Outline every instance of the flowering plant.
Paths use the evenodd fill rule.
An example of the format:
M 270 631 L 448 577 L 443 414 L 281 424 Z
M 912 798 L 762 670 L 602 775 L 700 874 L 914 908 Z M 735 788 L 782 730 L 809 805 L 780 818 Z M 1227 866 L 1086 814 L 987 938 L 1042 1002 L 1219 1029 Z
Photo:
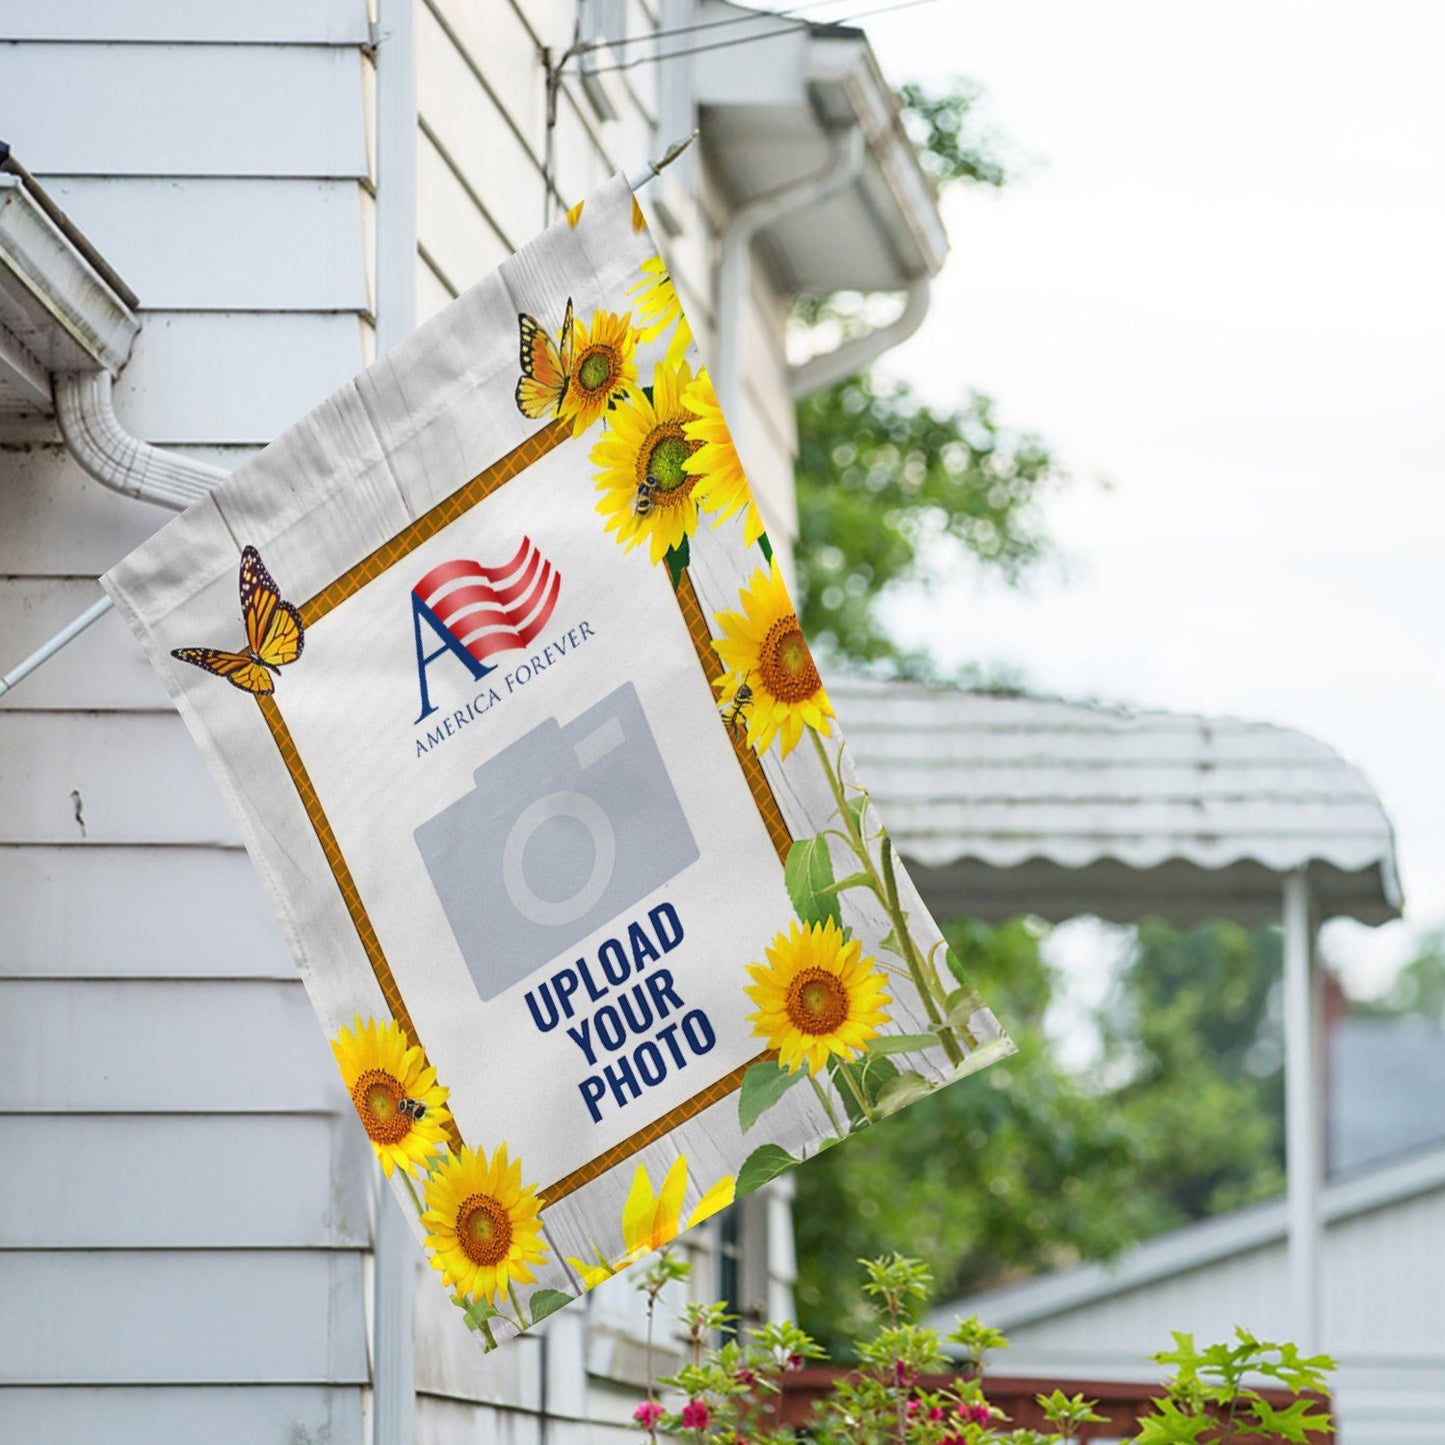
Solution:
M 1109 1438 L 1118 1438 L 1119 1426 L 1097 1411 L 1097 1401 L 1058 1389 L 1033 1397 L 1047 1431 L 1017 1427 L 984 1393 L 984 1368 L 988 1352 L 1007 1348 L 1007 1338 L 973 1318 L 960 1321 L 947 1337 L 913 1318 L 929 1294 L 932 1279 L 925 1264 L 898 1254 L 864 1262 L 863 1290 L 875 1311 L 876 1327 L 856 1344 L 857 1368 L 832 1378 L 801 1435 L 784 1418 L 786 1377 L 827 1355 L 813 1339 L 791 1322 L 765 1324 L 744 1338 L 733 1329 L 737 1320 L 720 1305 L 689 1303 L 681 1318 L 688 1344 L 688 1362 L 672 1376 L 658 1381 L 652 1376 L 652 1336 L 657 1300 L 668 1283 L 687 1278 L 689 1266 L 665 1249 L 637 1286 L 648 1298 L 648 1398 L 633 1415 L 653 1443 L 665 1434 L 699 1445 L 792 1445 L 804 1438 L 816 1445 L 1070 1445 L 1087 1438 L 1090 1425 L 1107 1425 Z M 1190 1335 L 1175 1333 L 1175 1348 L 1152 1357 L 1176 1370 L 1134 1423 L 1131 1445 L 1241 1445 L 1269 1441 L 1308 1445 L 1334 1429 L 1317 1397 L 1335 1363 L 1326 1356 L 1302 1357 L 1294 1345 L 1266 1342 L 1238 1329 L 1235 1342 L 1197 1349 Z M 1244 1382 L 1261 1375 L 1297 1396 L 1283 1407 Z M 664 1391 L 676 1398 L 672 1406 L 657 1401 Z

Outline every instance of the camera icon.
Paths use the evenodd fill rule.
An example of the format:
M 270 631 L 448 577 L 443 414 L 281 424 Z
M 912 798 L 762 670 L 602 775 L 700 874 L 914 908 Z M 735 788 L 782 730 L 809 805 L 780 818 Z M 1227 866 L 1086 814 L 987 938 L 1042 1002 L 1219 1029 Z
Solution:
M 632 683 L 628 682 L 563 727 L 551 717 L 474 771 L 474 790 L 416 828 L 414 838 L 480 996 L 488 1000 L 522 980 L 696 861 L 700 854 Z

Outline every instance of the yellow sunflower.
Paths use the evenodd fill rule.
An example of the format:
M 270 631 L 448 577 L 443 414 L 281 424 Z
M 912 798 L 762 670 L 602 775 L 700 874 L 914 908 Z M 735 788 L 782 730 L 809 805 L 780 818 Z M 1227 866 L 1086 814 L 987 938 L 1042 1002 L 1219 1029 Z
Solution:
M 806 1063 L 811 1074 L 817 1075 L 832 1054 L 845 1059 L 858 1055 L 889 1019 L 883 1007 L 893 1001 L 884 991 L 886 979 L 873 958 L 863 956 L 858 940 L 845 941 L 842 931 L 831 918 L 805 927 L 794 920 L 787 933 L 779 933 L 766 950 L 767 963 L 747 966 L 754 983 L 744 990 L 759 1008 L 750 1018 L 755 1032 L 778 1050 L 780 1066 L 794 1072 Z
M 748 586 L 740 594 L 742 612 L 721 612 L 714 616 L 724 635 L 712 643 L 728 673 L 714 685 L 738 702 L 741 689 L 748 689 L 742 710 L 747 722 L 747 741 L 759 754 L 766 752 L 776 737 L 781 737 L 781 754 L 785 758 L 799 742 L 805 725 L 828 737 L 833 711 L 774 558 L 768 571 L 755 570 Z
M 535 1277 L 528 1266 L 544 1261 L 547 1251 L 538 1217 L 541 1205 L 534 1185 L 523 1186 L 521 1160 L 509 1160 L 505 1143 L 488 1159 L 485 1151 L 464 1147 L 459 1155 L 449 1155 L 425 1184 L 426 1211 L 420 1216 L 428 1231 L 426 1244 L 433 1252 L 431 1262 L 442 1273 L 446 1284 L 469 1296 L 498 1300 L 513 1282 L 532 1283 Z
M 699 478 L 695 494 L 700 504 L 717 515 L 715 527 L 741 510 L 745 510 L 744 544 L 751 546 L 763 535 L 764 527 L 761 515 L 754 501 L 707 369 L 703 367 L 684 394 L 683 403 L 692 417 L 684 426 L 684 435 L 699 446 L 687 463 L 687 470 Z
M 451 1115 L 445 1106 L 449 1091 L 437 1084 L 435 1069 L 429 1066 L 420 1047 L 410 1046 L 396 1022 L 370 1019 L 364 1023 L 358 1013 L 353 1028 L 343 1028 L 330 1043 L 346 1086 L 387 1178 L 398 1165 L 406 1174 L 425 1175 L 430 1159 L 444 1146 L 444 1134 Z
M 698 512 L 692 495 L 696 482 L 683 468 L 695 445 L 683 436 L 684 411 L 680 395 L 692 376 L 687 364 L 675 370 L 659 365 L 655 368 L 651 402 L 641 390 L 634 391 L 616 410 L 606 431 L 593 448 L 589 458 L 598 471 L 596 481 L 601 496 L 596 508 L 628 552 L 647 539 L 653 564 L 696 529 Z
M 627 290 L 629 295 L 638 297 L 639 339 L 645 343 L 653 342 L 671 327 L 677 326 L 664 358 L 666 366 L 675 367 L 680 364 L 692 340 L 692 334 L 668 269 L 661 257 L 653 256 L 640 263 L 643 279 Z
M 574 323 L 573 362 L 568 384 L 558 414 L 572 418 L 574 435 L 581 434 L 627 394 L 638 380 L 634 357 L 637 335 L 631 325 L 630 315 L 620 316 L 608 311 L 596 311 L 588 325 L 578 320 Z
M 688 1183 L 687 1157 L 679 1154 L 665 1177 L 660 1191 L 655 1191 L 645 1166 L 639 1163 L 623 1210 L 622 1223 L 624 1255 L 610 1263 L 598 1250 L 596 1264 L 570 1257 L 569 1262 L 581 1276 L 586 1288 L 590 1289 L 675 1238 L 680 1231 L 681 1210 Z M 735 1178 L 730 1176 L 720 1180 L 707 1190 L 687 1219 L 686 1229 L 695 1226 L 732 1203 L 735 1191 Z

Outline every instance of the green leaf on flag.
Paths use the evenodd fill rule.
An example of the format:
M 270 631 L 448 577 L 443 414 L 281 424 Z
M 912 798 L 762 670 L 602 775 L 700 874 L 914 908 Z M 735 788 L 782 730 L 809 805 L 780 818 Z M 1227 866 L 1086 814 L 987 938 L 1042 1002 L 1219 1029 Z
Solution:
M 753 1151 L 744 1162 L 737 1175 L 734 1196 L 741 1197 L 752 1192 L 800 1162 L 776 1144 L 766 1144 Z
M 945 946 L 945 961 L 950 972 L 960 985 L 971 988 L 971 982 L 965 973 L 962 964 L 955 954 L 951 947 Z
M 474 1331 L 480 1329 L 482 1325 L 500 1313 L 490 1301 L 484 1297 L 468 1304 L 466 1297 L 459 1293 L 452 1296 L 453 1303 L 464 1310 L 464 1323 L 468 1329 Z
M 830 919 L 841 928 L 841 913 L 837 895 L 823 891 L 834 885 L 835 877 L 826 839 L 820 836 L 795 840 L 790 847 L 785 864 L 785 885 L 798 917 L 804 924 L 813 925 Z
M 920 1074 L 913 1072 L 903 1072 L 889 1082 L 878 1093 L 877 1106 L 879 1113 L 885 1117 L 897 1112 L 910 1104 L 932 1092 L 934 1085 Z
M 869 1054 L 881 1055 L 915 1052 L 937 1046 L 939 1041 L 935 1034 L 899 1034 L 878 1036 L 867 1045 Z
M 684 535 L 680 542 L 665 553 L 665 560 L 674 589 L 679 588 L 682 575 L 690 561 L 690 545 L 688 537 Z
M 571 1303 L 574 1297 L 566 1292 L 551 1288 L 543 1288 L 533 1292 L 529 1301 L 529 1307 L 532 1324 L 536 1323 Z
M 860 1092 L 867 1100 L 870 1108 L 876 1109 L 881 1092 L 900 1073 L 892 1061 L 870 1049 L 861 1059 L 849 1061 L 835 1057 L 829 1060 L 828 1069 L 834 1081 L 835 1090 L 844 1107 L 853 1130 L 864 1128 L 869 1121 L 857 1096 Z
M 764 532 L 759 535 L 758 543 L 763 554 L 765 562 L 771 564 L 773 553 L 773 549 L 766 533 Z
M 747 1132 L 767 1110 L 774 1106 L 793 1085 L 801 1081 L 804 1076 L 803 1070 L 792 1072 L 782 1067 L 774 1059 L 753 1064 L 744 1074 L 739 1094 L 739 1120 L 742 1131 Z

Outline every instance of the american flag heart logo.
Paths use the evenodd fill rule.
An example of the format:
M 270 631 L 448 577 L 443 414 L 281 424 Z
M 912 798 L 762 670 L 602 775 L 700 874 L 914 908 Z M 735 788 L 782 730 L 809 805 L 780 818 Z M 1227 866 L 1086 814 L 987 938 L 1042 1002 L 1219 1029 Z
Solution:
M 486 567 L 473 560 L 461 559 L 439 564 L 419 580 L 412 593 L 467 653 L 479 663 L 502 652 L 528 647 L 551 617 L 560 593 L 561 576 L 527 536 L 523 538 L 514 557 L 502 566 Z

